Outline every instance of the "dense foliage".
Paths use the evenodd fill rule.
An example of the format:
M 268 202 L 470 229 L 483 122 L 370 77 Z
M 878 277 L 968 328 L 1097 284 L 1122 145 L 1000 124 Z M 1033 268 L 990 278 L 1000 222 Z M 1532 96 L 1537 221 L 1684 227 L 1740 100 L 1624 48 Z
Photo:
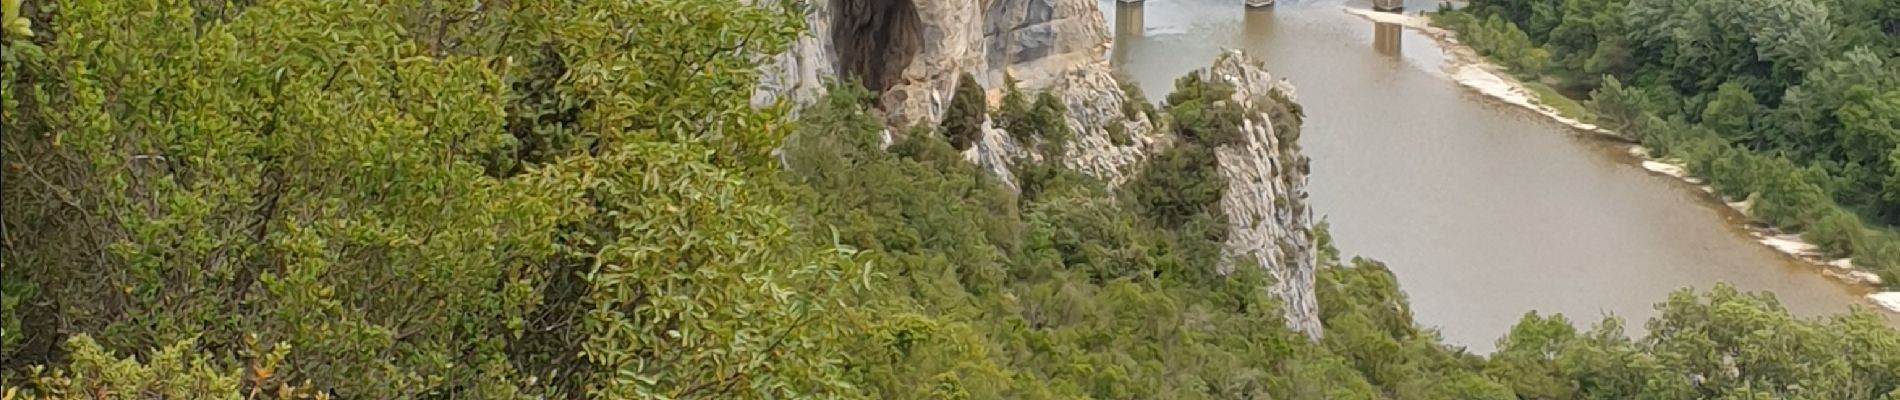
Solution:
M 1257 265 L 1214 274 L 1220 224 L 1205 221 L 1221 189 L 1190 141 L 1144 168 L 1145 177 L 1116 190 L 1050 162 L 1020 162 L 1020 194 L 963 160 L 941 134 L 924 128 L 885 148 L 868 92 L 844 85 L 791 122 L 784 108 L 749 105 L 757 54 L 783 49 L 801 19 L 778 8 L 719 1 L 331 2 L 72 1 L 26 7 L 4 0 L 4 211 L 0 385 L 6 398 L 1148 398 L 1405 399 L 1697 397 L 1893 398 L 1900 395 L 1900 337 L 1866 313 L 1819 321 L 1793 320 L 1771 300 L 1726 290 L 1672 297 L 1644 340 L 1630 341 L 1611 325 L 1583 335 L 1560 319 L 1526 318 L 1491 361 L 1448 348 L 1414 322 L 1393 276 L 1376 261 L 1341 261 L 1320 229 L 1318 290 L 1327 337 L 1315 343 L 1287 330 Z M 1201 138 L 1220 134 L 1196 118 Z
M 797 20 L 775 10 L 714 1 L 342 2 L 311 0 L 230 3 L 163 0 L 42 2 L 26 5 L 35 36 L 9 35 L 5 49 L 4 200 L 7 376 L 19 383 L 29 364 L 73 363 L 72 376 L 89 374 L 78 362 L 183 346 L 212 366 L 176 371 L 188 357 L 146 358 L 168 374 L 243 370 L 250 389 L 293 383 L 349 398 L 592 396 L 697 398 L 790 397 L 841 390 L 843 349 L 830 341 L 854 315 L 837 298 L 862 287 L 862 264 L 833 248 L 792 241 L 785 213 L 768 185 L 777 162 L 769 154 L 787 133 L 783 107 L 754 109 L 746 98 L 756 79 L 753 52 L 777 52 L 798 32 Z M 105 379 L 153 379 L 145 384 L 73 379 L 73 393 L 108 393 L 123 385 L 171 386 L 165 375 L 102 373 Z M 290 349 L 274 367 L 252 353 Z M 42 375 L 38 383 L 57 389 L 61 380 Z
M 1171 119 L 1169 126 L 1174 133 L 1187 141 L 1209 147 L 1218 147 L 1242 142 L 1244 133 L 1241 129 L 1245 111 L 1231 100 L 1235 90 L 1224 82 L 1210 81 L 1204 74 L 1192 73 L 1177 79 L 1174 84 L 1174 91 L 1166 96 L 1164 106 Z
M 1535 84 L 1552 83 L 1568 94 L 1589 94 L 1596 122 L 1638 139 L 1663 156 L 1685 160 L 1733 199 L 1756 198 L 1751 215 L 1764 223 L 1801 232 L 1836 256 L 1849 256 L 1900 285 L 1900 238 L 1891 229 L 1900 223 L 1900 2 L 1881 0 L 1474 0 L 1464 9 L 1435 13 L 1436 22 L 1459 32 L 1463 40 Z
M 914 135 L 882 152 L 876 146 L 876 119 L 854 89 L 842 89 L 811 113 L 787 145 L 788 181 L 811 191 L 801 204 L 818 232 L 833 232 L 840 242 L 863 251 L 887 278 L 863 303 L 910 305 L 903 352 L 891 356 L 892 367 L 866 368 L 879 375 L 865 387 L 879 398 L 934 398 L 950 387 L 973 398 L 1380 398 L 1381 387 L 1367 382 L 1348 359 L 1327 349 L 1359 347 L 1353 340 L 1394 340 L 1384 330 L 1343 337 L 1331 345 L 1314 344 L 1282 326 L 1277 304 L 1266 293 L 1265 271 L 1248 267 L 1226 276 L 1214 273 L 1220 239 L 1195 228 L 1171 228 L 1174 209 L 1148 211 L 1132 190 L 1159 193 L 1160 186 L 1181 183 L 1164 175 L 1136 180 L 1130 191 L 1110 190 L 1094 179 L 1048 165 L 1024 165 L 1016 177 L 1025 187 L 1021 197 L 1003 190 L 995 178 L 956 157 L 938 135 Z M 1220 183 L 1206 155 L 1184 155 L 1149 167 L 1146 173 L 1191 175 L 1203 185 Z M 1346 279 L 1393 279 L 1382 267 L 1351 268 L 1332 263 L 1324 285 L 1343 287 Z M 1216 186 L 1173 203 L 1204 219 L 1222 189 Z M 1406 353 L 1451 354 L 1437 344 L 1418 344 Z M 1442 369 L 1420 369 L 1416 384 L 1431 386 Z M 1364 301 L 1343 289 L 1336 291 L 1339 308 Z M 1404 303 L 1395 291 L 1376 291 L 1380 304 Z M 1201 221 L 1202 226 L 1225 231 L 1223 220 Z M 1463 376 L 1478 377 L 1477 368 L 1462 368 Z M 891 349 L 865 349 L 862 353 L 890 353 Z M 1369 318 L 1395 321 L 1402 317 L 1388 315 Z M 1372 306 L 1363 312 L 1375 313 L 1390 309 Z
M 1020 143 L 1046 155 L 1059 156 L 1072 136 L 1067 120 L 1067 109 L 1058 96 L 1049 90 L 1036 93 L 1033 100 L 1019 86 L 1013 76 L 1005 74 L 1002 103 L 997 110 L 998 124 Z

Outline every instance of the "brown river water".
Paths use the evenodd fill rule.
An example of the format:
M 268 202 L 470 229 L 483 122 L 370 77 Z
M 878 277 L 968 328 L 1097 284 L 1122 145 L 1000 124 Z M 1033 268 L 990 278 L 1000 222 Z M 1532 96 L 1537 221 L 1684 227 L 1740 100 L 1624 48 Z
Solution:
M 1865 290 L 1834 281 L 1807 265 L 1756 243 L 1739 225 L 1742 217 L 1679 180 L 1646 172 L 1618 144 L 1582 135 L 1534 113 L 1486 98 L 1441 76 L 1444 56 L 1432 40 L 1391 25 L 1382 26 L 1341 12 L 1341 7 L 1368 7 L 1370 0 L 1282 0 L 1274 9 L 1244 10 L 1241 0 L 1150 0 L 1138 6 L 1103 0 L 1099 3 L 1116 35 L 1111 59 L 1120 72 L 1138 81 L 1150 98 L 1158 101 L 1171 89 L 1173 78 L 1208 65 L 1222 48 L 1238 48 L 1264 60 L 1272 74 L 1292 80 L 1307 114 L 1301 142 L 1313 162 L 1310 205 L 1327 219 L 1341 252 L 1385 261 L 1398 277 L 1421 324 L 1439 329 L 1447 342 L 1485 353 L 1525 312 L 1560 313 L 1587 325 L 1609 314 L 1624 318 L 1635 334 L 1670 292 L 1683 287 L 1707 288 L 1724 281 L 1744 290 L 1773 292 L 1792 313 L 1811 317 L 1866 306 Z M 1435 1 L 1409 0 L 1409 10 L 1435 9 Z M 1886 315 L 1900 327 L 1900 317 Z

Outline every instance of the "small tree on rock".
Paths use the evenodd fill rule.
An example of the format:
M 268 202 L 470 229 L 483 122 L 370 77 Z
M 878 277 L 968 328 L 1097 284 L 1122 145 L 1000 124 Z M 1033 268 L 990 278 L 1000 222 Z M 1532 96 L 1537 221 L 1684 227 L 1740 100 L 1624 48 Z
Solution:
M 942 131 L 948 138 L 953 147 L 960 151 L 968 149 L 982 136 L 981 125 L 985 117 L 987 105 L 983 89 L 970 74 L 964 73 L 960 78 L 948 108 L 941 123 Z
M 1070 136 L 1066 118 L 1066 107 L 1054 93 L 1045 91 L 1038 94 L 1027 115 L 1023 120 L 1016 123 L 1016 130 L 1011 132 L 1021 140 L 1027 140 L 1032 137 L 1041 140 L 1042 144 L 1058 151 L 1066 143 Z
M 1023 128 L 1023 122 L 1029 115 L 1031 106 L 1030 100 L 1022 91 L 1018 81 L 1011 74 L 1005 73 L 1004 88 L 1005 93 L 1000 104 L 996 120 L 998 127 L 1014 133 Z

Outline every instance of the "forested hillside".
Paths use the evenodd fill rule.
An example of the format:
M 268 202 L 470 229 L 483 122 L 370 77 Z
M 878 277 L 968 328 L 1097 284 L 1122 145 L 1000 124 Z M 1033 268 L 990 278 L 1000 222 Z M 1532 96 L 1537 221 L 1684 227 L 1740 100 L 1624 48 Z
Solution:
M 1900 285 L 1900 237 L 1892 230 L 1900 224 L 1900 2 L 1883 0 L 1472 0 L 1466 8 L 1434 14 L 1436 22 L 1459 32 L 1462 40 L 1534 84 L 1549 84 L 1579 97 L 1587 96 L 1596 123 L 1639 140 L 1659 156 L 1681 160 L 1733 200 L 1753 199 L 1751 216 L 1764 223 L 1801 233 L 1833 256 L 1848 257 L 1880 274 L 1889 285 Z
M 790 104 L 754 109 L 755 60 L 788 44 L 799 31 L 797 15 L 728 0 L 432 1 L 68 1 L 24 4 L 6 3 L 0 151 L 1 258 L 0 383 L 5 398 L 868 398 L 1463 399 L 1900 398 L 1900 335 L 1869 313 L 1798 321 L 1769 298 L 1722 288 L 1670 297 L 1642 340 L 1629 339 L 1616 319 L 1582 331 L 1560 317 L 1527 316 L 1489 358 L 1459 352 L 1415 324 L 1395 278 L 1377 261 L 1341 258 L 1320 229 L 1317 289 L 1326 336 L 1316 342 L 1286 329 L 1259 267 L 1215 273 L 1224 224 L 1214 223 L 1222 187 L 1207 153 L 1234 123 L 1219 80 L 1188 77 L 1156 112 L 1180 141 L 1118 189 L 1060 167 L 1061 104 L 1018 92 L 992 115 L 1047 157 L 1016 161 L 1018 192 L 964 161 L 952 146 L 967 121 L 900 132 L 889 146 L 868 93 L 845 83 L 792 119 Z M 1288 105 L 1275 121 L 1298 121 L 1298 107 Z

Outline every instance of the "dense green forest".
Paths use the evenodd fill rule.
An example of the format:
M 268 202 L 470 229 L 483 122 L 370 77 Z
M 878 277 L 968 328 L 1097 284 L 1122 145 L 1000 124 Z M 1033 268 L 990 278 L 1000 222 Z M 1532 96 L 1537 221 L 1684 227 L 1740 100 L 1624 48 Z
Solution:
M 1770 225 L 1798 232 L 1833 256 L 1848 257 L 1880 274 L 1890 286 L 1900 287 L 1900 237 L 1892 230 L 1900 224 L 1900 2 L 1883 0 L 1472 0 L 1465 8 L 1434 13 L 1435 22 L 1459 32 L 1463 41 L 1535 85 L 1550 84 L 1561 91 L 1588 97 L 1589 119 L 1640 141 L 1656 155 L 1680 160 L 1731 199 L 1754 199 L 1751 217 Z
M 752 107 L 758 55 L 781 51 L 800 31 L 795 3 L 756 8 L 735 0 L 426 1 L 195 0 L 18 2 L 6 3 L 0 203 L 4 209 L 0 383 L 6 398 L 858 398 L 1465 399 L 1900 398 L 1900 335 L 1867 312 L 1806 321 L 1792 317 L 1770 297 L 1721 288 L 1670 296 L 1642 339 L 1631 339 L 1615 318 L 1581 330 L 1562 317 L 1530 314 L 1485 358 L 1450 347 L 1415 322 L 1393 275 L 1378 261 L 1342 258 L 1320 227 L 1318 288 L 1325 337 L 1317 342 L 1286 329 L 1259 267 L 1214 273 L 1224 226 L 1217 204 L 1225 188 L 1208 155 L 1238 116 L 1222 83 L 1190 74 L 1159 107 L 1131 106 L 1128 112 L 1156 113 L 1181 140 L 1118 189 L 1048 162 L 1017 161 L 1013 189 L 964 161 L 952 144 L 969 139 L 969 118 L 908 130 L 886 147 L 881 119 L 864 90 L 843 84 L 793 118 L 791 106 Z M 1059 156 L 1069 135 L 1056 100 L 1011 89 L 995 113 L 979 96 L 956 96 L 951 110 L 988 114 L 1045 155 Z M 1298 121 L 1298 106 L 1282 103 L 1276 120 Z

